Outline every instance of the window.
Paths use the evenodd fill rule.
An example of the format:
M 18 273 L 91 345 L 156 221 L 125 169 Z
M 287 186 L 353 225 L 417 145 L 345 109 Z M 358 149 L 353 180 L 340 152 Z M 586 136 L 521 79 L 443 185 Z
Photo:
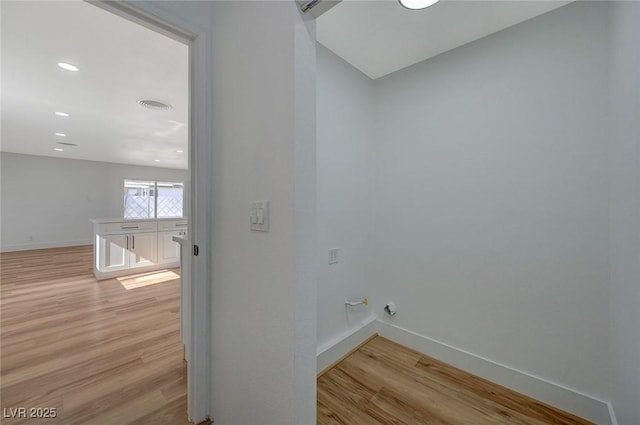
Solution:
M 161 182 L 145 180 L 133 180 L 125 179 L 124 184 L 124 219 L 139 219 L 170 218 L 183 217 L 184 205 L 184 184 L 179 182 Z
M 156 182 L 157 203 L 156 208 L 157 214 L 157 218 L 183 217 L 183 183 L 161 182 Z

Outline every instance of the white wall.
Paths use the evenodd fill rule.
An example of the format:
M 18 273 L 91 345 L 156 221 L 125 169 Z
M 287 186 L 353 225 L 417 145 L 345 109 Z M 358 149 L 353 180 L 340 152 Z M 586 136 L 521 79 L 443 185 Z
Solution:
M 609 399 L 610 359 L 609 353 L 608 174 L 607 146 L 609 82 L 608 9 L 603 3 L 579 2 L 559 9 L 375 81 L 377 150 L 374 254 L 371 261 L 376 314 L 387 300 L 395 300 L 399 313 L 391 320 L 381 313 L 383 320 L 474 354 L 605 400 Z
M 213 3 L 213 184 L 212 323 L 213 419 L 216 424 L 259 424 L 286 425 L 315 423 L 315 328 L 316 324 L 315 265 L 316 240 L 315 223 L 315 59 L 313 22 L 304 22 L 295 2 L 230 2 Z M 252 200 L 269 200 L 271 209 L 270 232 L 264 233 L 249 231 L 248 214 Z
M 363 322 L 372 318 L 371 307 L 363 306 L 345 309 L 344 300 L 371 296 L 367 280 L 367 270 L 373 225 L 373 106 L 373 81 L 324 47 L 318 44 L 317 50 L 318 84 L 317 101 L 317 137 L 318 285 L 318 318 L 317 335 L 319 352 L 362 326 Z M 339 247 L 339 264 L 328 265 L 328 249 Z
M 611 186 L 611 334 L 613 377 L 612 402 L 619 425 L 640 424 L 640 318 L 640 121 L 640 50 L 638 46 L 640 42 L 640 2 L 616 2 L 613 8 L 612 67 L 612 83 Z
M 88 244 L 92 244 L 92 225 L 88 220 L 94 218 L 123 217 L 123 178 L 137 178 L 187 182 L 188 171 L 180 170 L 58 158 L 1 152 L 0 156 L 1 188 L 1 235 L 2 251 Z

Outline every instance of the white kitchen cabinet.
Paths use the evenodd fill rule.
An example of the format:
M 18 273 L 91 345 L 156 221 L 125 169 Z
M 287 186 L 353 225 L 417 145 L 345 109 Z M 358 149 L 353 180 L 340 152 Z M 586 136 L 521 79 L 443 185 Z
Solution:
M 188 226 L 187 220 L 169 220 L 166 219 L 158 221 L 158 232 L 167 231 L 186 231 Z
M 130 267 L 133 268 L 148 266 L 155 264 L 157 261 L 157 232 L 147 232 L 143 233 L 135 233 L 130 235 L 130 250 L 131 254 L 130 261 Z
M 180 245 L 172 240 L 173 236 L 187 237 L 187 220 L 163 220 L 158 222 L 158 255 L 157 259 L 158 264 L 179 264 L 180 260 Z
M 97 250 L 96 254 L 97 262 L 97 268 L 101 273 L 106 273 L 135 268 L 149 266 L 155 264 L 157 255 L 156 246 L 157 233 L 153 232 L 147 232 L 145 233 L 124 234 L 116 235 L 97 235 Z
M 165 264 L 179 262 L 180 260 L 180 250 L 181 248 L 179 244 L 173 241 L 173 236 L 186 236 L 187 231 L 177 231 L 168 231 L 158 232 L 158 264 Z
M 92 221 L 94 225 L 94 274 L 99 280 L 114 277 L 168 268 L 178 267 L 180 263 L 180 246 L 170 238 L 174 236 L 186 236 L 187 220 L 119 220 L 97 219 Z
M 107 273 L 129 268 L 129 254 L 127 247 L 128 236 L 124 235 L 105 235 L 96 239 L 96 249 L 97 269 L 103 272 Z

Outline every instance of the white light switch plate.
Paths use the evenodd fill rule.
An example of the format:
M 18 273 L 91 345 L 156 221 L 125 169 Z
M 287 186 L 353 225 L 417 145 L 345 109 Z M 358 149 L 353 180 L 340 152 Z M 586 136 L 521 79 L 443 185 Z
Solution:
M 250 229 L 256 231 L 262 231 L 266 232 L 269 231 L 269 201 L 253 201 L 251 207 L 249 217 L 250 225 Z
M 328 264 L 335 264 L 339 262 L 339 249 L 337 248 L 332 248 L 334 249 L 329 249 Z

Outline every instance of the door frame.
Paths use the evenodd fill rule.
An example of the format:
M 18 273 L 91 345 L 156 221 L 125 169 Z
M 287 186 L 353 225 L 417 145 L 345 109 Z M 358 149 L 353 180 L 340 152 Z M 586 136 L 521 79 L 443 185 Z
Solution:
M 186 345 L 187 375 L 187 414 L 190 421 L 197 423 L 210 418 L 212 401 L 211 396 L 211 249 L 212 245 L 211 218 L 212 145 L 213 133 L 211 124 L 212 110 L 212 49 L 210 18 L 206 24 L 196 22 L 185 13 L 180 13 L 178 2 L 119 0 L 85 0 L 92 4 L 188 45 L 189 49 L 189 159 L 190 181 L 188 219 L 189 258 L 182 261 L 187 268 L 189 295 L 186 303 L 187 329 Z M 207 2 L 194 2 L 204 9 L 209 18 Z M 198 256 L 194 255 L 194 246 L 198 247 Z

